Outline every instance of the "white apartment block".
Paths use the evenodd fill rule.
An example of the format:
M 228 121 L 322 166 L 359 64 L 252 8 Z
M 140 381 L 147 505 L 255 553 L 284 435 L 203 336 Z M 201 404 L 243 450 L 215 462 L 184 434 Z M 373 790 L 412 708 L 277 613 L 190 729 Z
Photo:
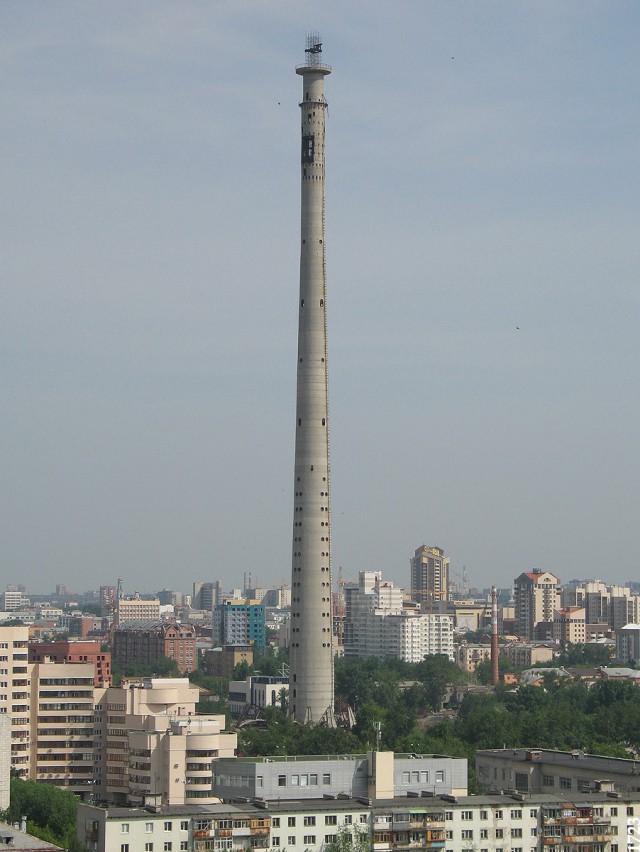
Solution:
M 351 658 L 374 656 L 382 658 L 396 658 L 409 662 L 418 662 L 432 654 L 442 654 L 454 660 L 453 629 L 453 620 L 452 616 L 436 613 L 425 613 L 403 608 L 404 591 L 390 582 L 383 582 L 381 572 L 360 572 L 359 583 L 345 586 L 345 616 L 344 649 L 345 656 Z
M 96 792 L 103 799 L 117 803 L 149 806 L 195 804 L 209 804 L 219 800 L 213 795 L 213 778 L 212 761 L 218 757 L 233 757 L 237 746 L 237 735 L 224 732 L 225 715 L 196 715 L 196 706 L 200 693 L 186 678 L 145 678 L 102 690 L 98 708 L 101 736 L 101 758 L 96 773 Z
M 156 812 L 144 809 L 102 808 L 79 803 L 77 827 L 78 836 L 91 852 L 212 852 L 216 850 L 241 851 L 258 848 L 267 852 L 321 852 L 345 832 L 352 836 L 365 835 L 375 852 L 398 852 L 408 850 L 440 850 L 444 852 L 541 852 L 546 849 L 561 852 L 626 852 L 628 825 L 640 815 L 640 794 L 615 797 L 600 792 L 574 797 L 539 794 L 524 797 L 519 795 L 406 797 L 367 799 L 318 799 L 265 802 L 247 800 L 210 806 L 161 808 Z

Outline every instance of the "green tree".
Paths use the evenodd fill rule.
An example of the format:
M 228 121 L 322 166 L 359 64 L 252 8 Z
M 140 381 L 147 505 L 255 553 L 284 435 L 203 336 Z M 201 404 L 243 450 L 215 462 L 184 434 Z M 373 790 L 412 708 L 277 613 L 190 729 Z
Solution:
M 373 849 L 368 833 L 365 829 L 361 829 L 357 826 L 343 826 L 339 831 L 335 840 L 325 844 L 323 848 L 323 852 L 355 852 L 369 852 Z

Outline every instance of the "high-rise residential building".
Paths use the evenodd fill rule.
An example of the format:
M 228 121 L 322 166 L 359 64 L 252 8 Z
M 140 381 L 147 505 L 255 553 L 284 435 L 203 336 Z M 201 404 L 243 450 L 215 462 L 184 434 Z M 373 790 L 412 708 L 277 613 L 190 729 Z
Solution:
M 111 686 L 111 652 L 103 650 L 101 642 L 94 641 L 86 641 L 71 639 L 60 639 L 50 642 L 36 642 L 30 641 L 28 650 L 30 662 L 61 662 L 65 663 L 76 662 L 91 662 L 94 666 L 94 686 Z
M 358 585 L 348 584 L 344 587 L 345 603 L 344 657 L 360 658 L 372 656 L 383 658 L 394 658 L 409 662 L 418 662 L 431 654 L 442 654 L 454 660 L 453 617 L 442 613 L 426 613 L 403 607 L 403 590 L 390 582 L 384 582 L 380 572 L 360 572 Z
M 197 668 L 196 633 L 194 625 L 172 622 L 149 622 L 151 623 L 131 624 L 116 627 L 113 632 L 112 656 L 113 664 L 122 670 L 128 665 L 153 666 L 159 659 L 171 659 L 175 661 L 179 671 L 183 674 L 193 671 Z
M 438 609 L 440 603 L 449 600 L 449 574 L 450 558 L 446 556 L 441 548 L 423 545 L 416 550 L 410 561 L 411 565 L 411 595 L 413 600 L 421 604 L 424 610 L 434 611 Z
M 257 651 L 263 651 L 266 643 L 266 610 L 263 604 L 254 599 L 228 600 L 216 607 L 213 618 L 213 640 L 223 645 L 253 645 Z
M 99 590 L 99 600 L 102 614 L 105 615 L 111 614 L 115 609 L 117 597 L 117 586 L 112 586 L 102 585 Z
M 555 575 L 547 571 L 535 570 L 531 572 L 525 572 L 514 580 L 514 591 L 516 628 L 517 634 L 521 638 L 529 640 L 537 638 L 546 639 L 552 632 L 554 611 L 560 607 L 560 581 Z M 536 629 L 537 625 L 549 625 L 544 631 L 544 635 L 536 635 Z
M 33 667 L 28 661 L 28 650 L 29 630 L 28 626 L 1 626 L 0 631 L 0 714 L 5 714 L 11 719 L 11 767 L 21 777 L 29 777 L 31 766 L 30 753 L 31 747 L 30 724 L 31 692 L 31 672 Z
M 125 681 L 121 686 L 103 690 L 100 697 L 102 758 L 100 762 L 104 770 L 97 777 L 97 792 L 100 797 L 111 802 L 154 807 L 191 804 L 206 805 L 219 801 L 213 794 L 213 774 L 212 761 L 214 757 L 234 757 L 237 745 L 237 735 L 224 732 L 225 719 L 223 715 L 196 715 L 196 706 L 201 691 L 186 679 L 146 679 Z
M 11 720 L 9 716 L 5 714 L 0 714 L 0 811 L 7 811 L 10 805 L 10 783 L 11 761 Z
M 39 782 L 51 784 L 71 790 L 81 795 L 93 794 L 94 784 L 94 664 L 90 663 L 37 662 L 32 665 L 32 698 L 30 710 L 31 742 L 31 768 L 30 777 Z
M 622 663 L 627 664 L 631 662 L 636 666 L 640 665 L 640 624 L 636 623 L 628 623 L 619 630 L 616 634 L 616 657 Z
M 324 719 L 333 724 L 334 688 L 332 632 L 328 382 L 327 361 L 325 249 L 325 118 L 327 103 L 324 94 L 324 79 L 332 69 L 322 61 L 322 42 L 319 35 L 311 34 L 307 39 L 304 64 L 295 69 L 302 78 L 301 123 L 301 235 L 298 322 L 297 386 L 292 559 L 292 585 L 290 658 L 290 713 L 297 721 L 317 723 Z

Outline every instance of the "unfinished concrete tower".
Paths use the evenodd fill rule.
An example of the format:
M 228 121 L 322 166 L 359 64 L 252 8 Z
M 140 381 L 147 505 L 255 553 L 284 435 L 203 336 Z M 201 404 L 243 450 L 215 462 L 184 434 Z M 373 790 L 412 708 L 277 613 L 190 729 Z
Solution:
M 332 69 L 322 62 L 322 43 L 318 33 L 307 35 L 304 64 L 295 69 L 302 76 L 301 131 L 301 240 L 294 496 L 289 713 L 301 723 L 333 723 L 334 683 L 333 676 L 331 543 L 325 269 L 324 217 L 325 189 L 325 116 L 327 105 L 324 95 L 324 78 Z

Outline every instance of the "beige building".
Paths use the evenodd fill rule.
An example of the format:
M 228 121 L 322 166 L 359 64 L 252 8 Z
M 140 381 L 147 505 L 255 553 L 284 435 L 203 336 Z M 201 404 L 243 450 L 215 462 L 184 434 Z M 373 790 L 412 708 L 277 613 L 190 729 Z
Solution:
M 535 570 L 520 575 L 514 582 L 515 616 L 517 634 L 522 638 L 530 640 L 536 638 L 536 626 L 553 623 L 554 610 L 560 607 L 560 580 L 550 572 Z
M 431 610 L 433 608 L 437 609 L 439 603 L 448 601 L 449 572 L 450 558 L 445 556 L 443 550 L 437 547 L 423 545 L 416 550 L 410 561 L 411 569 L 411 595 L 413 599 Z
M 505 659 L 512 667 L 524 667 L 529 668 L 538 664 L 552 661 L 554 652 L 553 648 L 547 645 L 516 642 L 511 642 L 499 647 L 500 658 Z
M 226 645 L 221 648 L 210 649 L 205 652 L 203 662 L 203 667 L 207 675 L 218 677 L 231 678 L 236 665 L 245 662 L 249 666 L 253 665 L 253 645 Z
M 196 705 L 201 691 L 185 678 L 155 678 L 124 682 L 121 686 L 105 689 L 99 701 L 102 736 L 102 771 L 98 771 L 96 779 L 97 791 L 101 798 L 120 804 L 148 806 L 216 803 L 218 799 L 212 795 L 213 780 L 212 763 L 213 757 L 234 757 L 237 744 L 237 735 L 224 732 L 225 719 L 223 715 L 196 715 Z
M 478 667 L 481 663 L 491 659 L 491 649 L 490 645 L 467 644 L 469 645 L 460 645 L 456 650 L 456 663 L 462 670 L 470 673 L 475 672 Z
M 570 607 L 563 609 L 558 609 L 554 610 L 553 626 L 553 640 L 564 646 L 577 643 L 582 644 L 586 642 L 586 631 L 585 627 L 586 613 L 584 607 Z
M 161 617 L 160 603 L 159 599 L 146 600 L 136 599 L 126 599 L 122 598 L 117 600 L 115 614 L 116 612 L 115 623 L 122 626 L 125 622 L 133 621 L 144 622 L 159 622 Z
M 45 661 L 33 664 L 32 676 L 32 698 L 30 715 L 31 737 L 31 778 L 43 783 L 49 783 L 72 790 L 80 794 L 93 792 L 94 768 L 94 663 L 65 663 Z
M 30 733 L 31 675 L 32 666 L 28 661 L 28 650 L 29 630 L 28 626 L 2 626 L 0 630 L 0 714 L 5 714 L 10 718 L 11 734 L 11 768 L 19 775 L 25 778 L 30 776 L 31 763 L 30 756 L 31 740 Z

